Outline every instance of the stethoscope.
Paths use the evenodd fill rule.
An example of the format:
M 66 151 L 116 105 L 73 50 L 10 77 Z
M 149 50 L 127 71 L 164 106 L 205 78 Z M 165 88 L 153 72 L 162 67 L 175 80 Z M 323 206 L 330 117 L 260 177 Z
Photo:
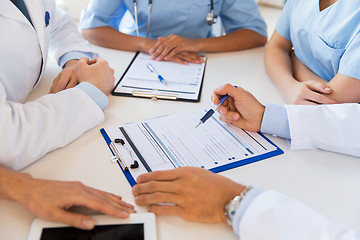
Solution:
M 210 11 L 207 15 L 206 19 L 206 23 L 209 25 L 211 25 L 217 22 L 217 17 L 214 13 L 214 5 L 213 0 L 210 0 Z M 148 0 L 148 21 L 147 32 L 146 37 L 148 37 L 150 29 L 151 19 L 152 1 L 153 0 Z M 134 6 L 134 14 L 135 18 L 136 30 L 137 36 L 139 36 L 138 17 L 137 10 L 137 5 L 136 0 L 133 0 Z

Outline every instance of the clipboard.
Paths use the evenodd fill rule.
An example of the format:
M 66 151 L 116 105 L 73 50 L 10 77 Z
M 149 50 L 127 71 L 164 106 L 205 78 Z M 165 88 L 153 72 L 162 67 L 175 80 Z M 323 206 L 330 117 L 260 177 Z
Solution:
M 158 61 L 152 60 L 150 55 L 143 53 L 137 52 L 132 60 L 112 91 L 111 94 L 117 96 L 121 96 L 145 98 L 150 98 L 153 100 L 163 99 L 162 100 L 182 101 L 193 102 L 199 102 L 200 100 L 206 66 L 206 56 L 203 56 L 205 62 L 200 64 L 191 64 L 185 65 L 167 61 Z M 147 64 L 151 64 L 162 77 L 164 77 L 166 84 L 162 84 L 152 72 L 147 68 Z
M 261 133 L 249 132 L 229 124 L 224 123 L 217 119 L 216 113 L 203 125 L 200 130 L 194 128 L 199 118 L 206 110 L 201 109 L 194 111 L 174 114 L 138 122 L 130 123 L 118 126 L 111 126 L 100 130 L 101 133 L 113 156 L 111 160 L 118 165 L 131 185 L 132 186 L 137 185 L 135 180 L 140 174 L 158 170 L 167 170 L 185 166 L 192 166 L 205 168 L 215 173 L 224 171 L 269 158 L 284 153 L 282 150 Z M 193 141 L 197 141 L 198 145 L 190 149 Z M 184 132 L 184 128 L 189 128 L 186 132 L 181 135 L 180 132 Z M 199 158 L 198 162 L 194 154 Z M 176 135 L 176 139 L 172 137 Z

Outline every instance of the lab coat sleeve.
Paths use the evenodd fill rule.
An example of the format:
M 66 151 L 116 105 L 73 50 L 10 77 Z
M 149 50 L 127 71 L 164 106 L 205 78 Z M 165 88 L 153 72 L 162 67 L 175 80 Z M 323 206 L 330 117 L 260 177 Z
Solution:
M 258 196 L 247 209 L 239 225 L 240 240 L 266 240 L 270 239 L 283 240 L 317 240 L 321 239 L 332 240 L 360 240 L 360 235 L 353 230 L 345 226 L 331 222 L 326 218 L 302 203 L 272 190 L 268 190 Z
M 318 148 L 326 150 L 350 155 L 360 157 L 360 129 L 359 125 L 360 113 L 360 105 L 354 103 L 352 104 L 340 104 L 313 106 L 291 105 L 286 105 L 289 123 L 291 142 L 291 149 L 309 149 Z
M 98 106 L 88 95 L 78 88 L 68 89 L 55 94 L 48 94 L 32 102 L 28 102 L 24 104 L 8 101 L 4 90 L 0 84 L 0 117 L 1 135 L 0 158 L 0 164 L 12 169 L 17 170 L 22 169 L 52 150 L 63 147 L 81 135 L 88 130 L 94 127 L 103 121 L 104 115 L 102 111 Z
M 95 50 L 82 36 L 79 32 L 76 25 L 73 21 L 69 14 L 63 10 L 59 8 L 55 8 L 52 19 L 51 27 L 50 40 L 50 45 L 49 52 L 52 57 L 56 63 L 59 63 L 59 59 L 65 54 L 72 51 L 80 52 L 91 53 L 95 52 Z

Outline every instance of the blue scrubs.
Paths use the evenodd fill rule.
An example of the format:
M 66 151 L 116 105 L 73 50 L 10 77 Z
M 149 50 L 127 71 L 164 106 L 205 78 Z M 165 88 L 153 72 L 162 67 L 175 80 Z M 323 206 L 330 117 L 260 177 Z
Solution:
M 303 63 L 315 73 L 322 78 L 329 81 L 338 73 L 360 80 L 360 1 L 344 0 L 339 0 L 324 10 L 320 11 L 319 6 L 319 0 L 288 0 L 277 24 L 276 31 L 283 37 L 292 42 L 295 54 Z
M 166 36 L 174 34 L 189 38 L 204 38 L 213 36 L 212 29 L 206 22 L 206 17 L 210 10 L 210 0 L 154 0 L 152 6 L 150 30 L 149 37 L 155 39 L 161 36 Z M 221 17 L 222 23 L 226 33 L 229 33 L 239 29 L 249 29 L 265 36 L 267 35 L 265 22 L 261 16 L 257 4 L 252 0 L 214 0 L 214 14 Z M 129 11 L 134 19 L 134 5 L 133 0 L 91 0 L 87 8 L 83 10 L 80 23 L 80 28 L 83 29 L 105 26 L 109 26 L 118 30 L 121 21 L 126 11 Z M 137 0 L 138 23 L 140 36 L 146 37 L 148 21 L 148 0 Z M 126 33 L 136 36 L 136 26 L 133 26 L 130 32 Z

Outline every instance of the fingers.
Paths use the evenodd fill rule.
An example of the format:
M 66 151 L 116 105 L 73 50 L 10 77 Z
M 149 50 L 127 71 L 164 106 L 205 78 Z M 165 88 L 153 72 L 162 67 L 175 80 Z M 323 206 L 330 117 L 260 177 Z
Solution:
M 324 83 L 319 82 L 315 81 L 308 81 L 307 84 L 310 89 L 317 92 L 325 94 L 330 94 L 332 91 L 333 90 Z
M 313 104 L 311 103 L 320 104 L 334 104 L 338 103 L 338 102 L 326 96 L 316 92 L 310 90 L 308 93 L 306 98 L 307 102 L 306 104 Z
M 157 192 L 173 193 L 177 193 L 179 189 L 176 183 L 177 182 L 171 181 L 172 182 L 154 181 L 150 181 L 152 182 L 138 184 L 133 187 L 132 192 L 134 196 L 138 196 L 142 194 L 149 194 Z
M 154 193 L 144 194 L 143 194 L 135 196 L 135 203 L 139 205 L 143 205 L 162 204 L 166 203 L 177 204 L 180 200 L 179 195 L 172 193 L 156 192 L 152 192 Z
M 65 89 L 67 89 L 75 86 L 78 84 L 78 80 L 74 69 L 69 68 L 65 68 L 55 79 L 50 89 L 50 93 L 56 93 Z
M 51 211 L 48 216 L 43 216 L 44 219 L 52 221 L 61 222 L 75 227 L 80 229 L 89 230 L 93 229 L 94 225 L 94 220 L 90 217 L 85 215 L 74 213 L 69 212 L 61 209 L 51 209 Z
M 145 183 L 151 181 L 171 181 L 175 180 L 179 178 L 179 172 L 183 170 L 180 168 L 178 168 L 176 169 L 164 171 L 157 171 L 144 174 L 141 175 L 137 177 L 136 181 L 138 182 L 136 183 Z
M 226 123 L 232 123 L 240 119 L 240 114 L 236 112 L 230 112 L 230 111 L 226 114 L 222 114 L 219 116 L 220 120 Z
M 230 96 L 230 97 L 234 97 L 242 94 L 240 93 L 246 91 L 240 87 L 236 87 L 228 83 L 224 85 L 214 90 L 214 94 L 219 96 L 215 98 L 214 96 L 214 104 L 216 104 L 219 102 L 220 98 L 219 95 L 220 96 L 226 95 L 226 94 Z
M 166 205 L 151 205 L 148 207 L 148 211 L 152 212 L 157 215 L 166 215 L 183 216 L 184 212 L 183 208 L 179 207 L 181 206 L 168 205 L 164 204 Z
M 179 53 L 174 56 L 170 56 L 170 54 L 163 59 L 172 61 L 173 58 L 178 58 L 183 60 L 184 62 L 189 63 L 198 64 L 203 63 L 205 62 L 204 58 L 200 55 L 196 53 L 183 51 Z
M 94 210 L 100 211 L 105 214 L 121 218 L 127 218 L 130 212 L 134 212 L 134 207 L 131 205 L 121 200 L 121 198 L 115 196 L 115 195 L 98 190 L 89 188 L 85 186 L 78 192 L 78 196 L 73 204 L 77 206 L 85 206 Z

